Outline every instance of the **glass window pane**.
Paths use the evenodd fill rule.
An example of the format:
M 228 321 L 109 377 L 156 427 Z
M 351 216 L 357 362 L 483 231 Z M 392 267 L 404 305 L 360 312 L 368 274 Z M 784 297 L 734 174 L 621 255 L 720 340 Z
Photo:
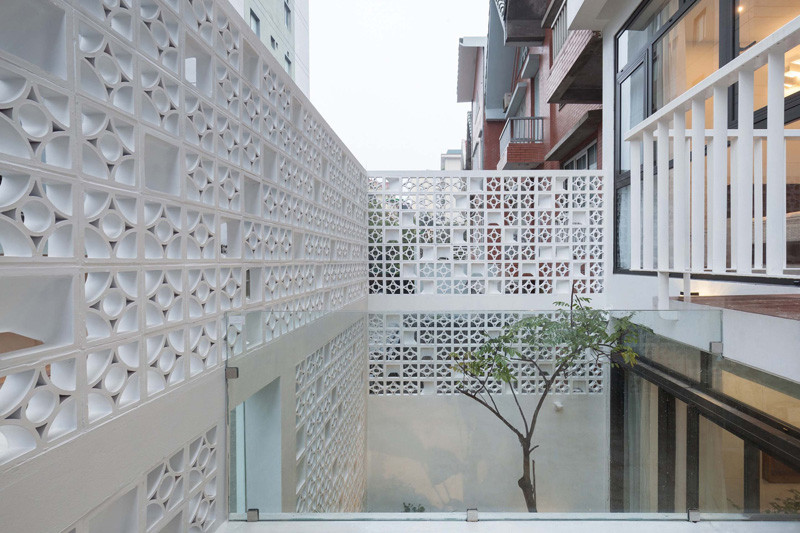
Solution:
M 800 139 L 796 138 L 786 139 L 786 259 L 787 266 L 791 268 L 800 268 Z M 786 129 L 800 129 L 800 120 L 787 124 Z
M 657 466 L 657 426 L 658 414 L 657 387 L 629 372 L 626 381 L 625 422 L 624 426 L 625 452 L 625 462 L 626 466 L 624 483 L 625 491 L 625 507 L 627 512 L 657 512 L 658 475 Z
M 795 0 L 737 0 L 736 19 L 738 25 L 739 39 L 738 48 L 741 53 L 766 37 L 796 17 L 800 14 L 800 3 Z
M 587 149 L 588 160 L 588 169 L 597 169 L 597 146 L 598 145 L 594 144 Z
M 643 64 L 633 72 L 629 77 L 624 80 L 620 86 L 620 94 L 621 132 L 617 132 L 623 139 L 628 130 L 640 122 L 645 118 L 645 78 L 644 74 L 645 70 Z M 620 170 L 630 170 L 630 160 L 629 143 L 621 140 L 620 165 Z
M 715 513 L 739 513 L 744 509 L 744 441 L 701 416 L 700 421 L 700 467 L 699 471 L 700 487 L 700 511 Z
M 719 50 L 718 13 L 717 0 L 701 0 L 674 26 L 654 44 L 653 59 L 653 110 L 656 110 L 694 86 L 716 70 L 719 62 Z
M 636 58 L 657 31 L 677 10 L 679 5 L 679 0 L 658 0 L 652 2 L 638 15 L 625 32 L 621 34 L 617 41 L 618 67 L 621 72 L 628 62 Z

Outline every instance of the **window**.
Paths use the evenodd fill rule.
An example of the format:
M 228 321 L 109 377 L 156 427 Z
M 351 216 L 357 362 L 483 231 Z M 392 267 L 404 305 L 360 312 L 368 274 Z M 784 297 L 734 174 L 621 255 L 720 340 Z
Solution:
M 260 33 L 260 21 L 259 17 L 255 14 L 253 10 L 250 10 L 250 27 L 253 32 L 260 38 L 261 34 Z
M 285 24 L 287 29 L 291 31 L 292 29 L 292 12 L 290 7 L 288 1 L 285 1 L 284 4 Z
M 276 40 L 273 36 L 270 37 L 271 47 L 275 50 L 277 50 L 278 46 L 278 42 Z
M 582 150 L 572 158 L 562 165 L 562 169 L 588 170 L 586 169 L 593 170 L 597 169 L 597 143 L 593 142 L 589 146 Z
M 285 64 L 285 69 L 287 73 L 291 74 L 291 70 L 292 62 L 287 54 L 284 58 Z
M 776 2 L 764 0 L 646 0 L 641 3 L 629 20 L 616 35 L 615 138 L 615 183 L 617 211 L 616 230 L 618 235 L 615 268 L 627 269 L 629 249 L 620 233 L 630 227 L 629 213 L 618 207 L 630 201 L 630 146 L 622 140 L 629 129 L 727 63 L 800 13 L 800 1 Z M 786 123 L 800 118 L 800 81 L 795 86 L 795 67 L 800 73 L 800 46 L 786 53 L 786 76 L 784 82 Z M 754 116 L 757 128 L 766 127 L 766 67 L 755 72 Z M 729 127 L 736 127 L 737 103 L 736 84 L 729 89 L 728 107 Z M 800 256 L 800 245 L 795 256 L 787 251 L 787 259 Z M 711 107 L 706 101 L 706 115 L 708 120 Z

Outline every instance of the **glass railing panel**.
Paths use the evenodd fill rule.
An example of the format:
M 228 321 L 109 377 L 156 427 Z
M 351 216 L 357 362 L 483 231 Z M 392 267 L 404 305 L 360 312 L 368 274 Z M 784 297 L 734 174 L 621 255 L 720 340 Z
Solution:
M 516 361 L 509 367 L 514 379 L 491 375 L 484 382 L 481 402 L 465 393 L 465 374 L 457 370 L 452 354 L 475 353 L 486 341 L 522 320 L 543 316 L 543 312 L 493 311 L 359 313 L 345 312 L 321 314 L 259 310 L 228 314 L 228 367 L 238 369 L 238 377 L 229 379 L 229 510 L 231 519 L 245 519 L 248 510 L 258 509 L 260 518 L 285 519 L 311 514 L 327 519 L 340 515 L 372 520 L 397 515 L 425 519 L 461 516 L 470 507 L 497 517 L 525 518 L 530 502 L 519 485 L 524 465 L 531 465 L 538 513 L 564 513 L 577 519 L 623 510 L 630 517 L 674 516 L 691 508 L 743 518 L 773 509 L 791 509 L 796 471 L 746 444 L 743 436 L 712 417 L 699 415 L 692 396 L 677 397 L 643 371 L 656 371 L 697 394 L 707 390 L 735 406 L 737 401 L 779 419 L 789 418 L 793 395 L 760 374 L 736 375 L 708 352 L 709 343 L 722 339 L 720 310 L 615 312 L 602 315 L 610 323 L 629 315 L 639 337 L 629 345 L 640 355 L 638 367 L 613 367 L 603 358 L 575 359 L 548 384 L 559 365 L 559 347 L 548 350 L 521 341 L 512 347 L 536 362 Z M 524 433 L 537 412 L 528 459 L 515 431 Z M 752 508 L 754 478 L 759 491 L 759 504 Z M 713 385 L 737 378 L 745 383 Z M 757 463 L 760 470 L 755 478 L 750 470 Z M 613 413 L 621 405 L 622 417 Z

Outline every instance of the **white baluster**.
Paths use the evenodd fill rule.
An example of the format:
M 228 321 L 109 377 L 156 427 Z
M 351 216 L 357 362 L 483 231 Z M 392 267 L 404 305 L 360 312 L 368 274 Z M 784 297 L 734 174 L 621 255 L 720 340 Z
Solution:
M 753 191 L 754 223 L 754 269 L 763 269 L 763 246 L 764 242 L 763 227 L 763 139 L 759 138 L 755 141 L 754 156 L 754 187 Z
M 706 195 L 707 199 L 706 204 L 707 208 L 705 229 L 706 233 L 706 263 L 707 269 L 711 269 L 713 264 L 714 250 L 713 228 L 714 192 L 714 142 L 712 137 L 707 140 L 707 164 Z
M 657 214 L 657 258 L 659 271 L 668 271 L 670 267 L 669 240 L 670 220 L 669 222 L 670 198 L 669 159 L 669 125 L 667 120 L 660 120 L 657 126 Z
M 653 254 L 654 248 L 654 173 L 653 138 L 653 132 L 648 130 L 643 132 L 643 195 L 642 199 L 643 235 L 642 253 L 643 257 L 643 268 L 646 270 L 653 270 L 654 264 L 654 258 Z
M 703 272 L 705 257 L 704 258 L 705 203 L 705 101 L 702 97 L 692 100 L 692 128 L 691 141 L 692 145 L 691 172 L 691 267 L 694 272 Z
M 738 75 L 738 108 L 737 181 L 735 186 L 737 191 L 737 217 L 735 229 L 735 237 L 737 256 L 737 269 L 739 273 L 748 274 L 752 273 L 753 221 L 753 134 L 754 76 L 753 71 L 745 67 Z
M 738 168 L 737 164 L 738 156 L 738 140 L 735 136 L 730 139 L 729 172 L 729 182 L 728 189 L 730 193 L 729 203 L 730 215 L 730 220 L 728 223 L 728 237 L 730 245 L 730 268 L 735 271 L 737 263 L 737 252 L 736 223 L 739 219 L 738 214 L 738 188 L 736 188 Z
M 786 157 L 784 122 L 784 51 L 770 51 L 768 58 L 767 141 L 767 180 L 766 217 L 767 239 L 767 275 L 782 275 L 785 267 L 786 253 Z
M 673 114 L 674 133 L 673 140 L 673 181 L 674 185 L 673 198 L 673 269 L 682 273 L 687 267 L 687 251 L 689 244 L 689 228 L 690 202 L 688 194 L 688 175 L 686 171 L 686 165 L 688 158 L 688 153 L 686 149 L 686 129 L 685 112 L 681 108 Z
M 727 151 L 728 87 L 723 85 L 713 87 L 713 117 L 714 121 L 713 136 L 713 193 L 712 230 L 708 242 L 713 244 L 712 271 L 716 273 L 724 273 L 726 269 L 727 231 Z
M 631 174 L 630 201 L 631 216 L 630 220 L 631 228 L 631 268 L 636 270 L 641 269 L 642 265 L 641 260 L 641 248 L 642 244 L 641 240 L 642 232 L 641 205 L 641 164 L 640 160 L 641 156 L 640 151 L 641 144 L 640 140 L 630 141 L 630 170 Z

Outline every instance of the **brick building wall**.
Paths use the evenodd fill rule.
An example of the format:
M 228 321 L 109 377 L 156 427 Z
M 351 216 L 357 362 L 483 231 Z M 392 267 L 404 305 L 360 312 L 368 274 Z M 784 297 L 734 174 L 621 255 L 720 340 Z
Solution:
M 483 140 L 484 160 L 484 169 L 489 170 L 496 170 L 500 159 L 500 151 L 499 140 L 505 123 L 502 121 L 484 121 L 484 136 Z

